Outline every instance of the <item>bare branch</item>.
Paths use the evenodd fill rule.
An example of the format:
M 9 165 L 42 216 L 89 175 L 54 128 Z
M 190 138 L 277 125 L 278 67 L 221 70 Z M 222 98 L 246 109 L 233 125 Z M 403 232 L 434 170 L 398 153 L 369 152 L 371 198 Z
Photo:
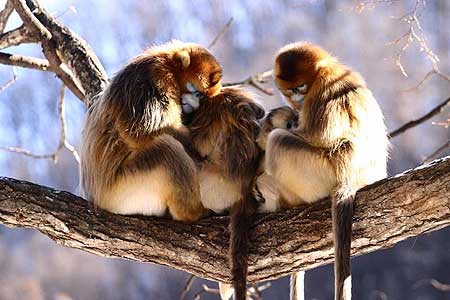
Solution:
M 413 90 L 419 87 L 433 75 L 437 75 L 450 82 L 450 76 L 440 71 L 438 66 L 439 58 L 429 46 L 426 40 L 419 17 L 419 9 L 425 7 L 426 3 L 425 0 L 416 0 L 413 10 L 400 18 L 400 19 L 408 24 L 408 30 L 403 35 L 388 44 L 394 44 L 399 45 L 400 48 L 397 54 L 395 61 L 401 72 L 405 77 L 409 77 L 402 63 L 402 55 L 411 44 L 414 43 L 418 45 L 420 51 L 425 53 L 426 59 L 432 63 L 432 70 L 428 72 L 420 82 L 414 86 L 405 91 L 409 91 Z
M 8 20 L 14 9 L 14 8 L 13 4 L 11 0 L 7 0 L 5 5 L 2 11 L 0 11 L 0 34 L 3 33 L 6 26 Z
M 209 287 L 205 284 L 203 284 L 201 290 L 195 294 L 193 299 L 195 300 L 199 300 L 201 299 L 201 295 L 205 293 L 218 294 L 216 295 L 220 294 L 220 291 L 218 289 L 214 289 Z
M 356 13 L 361 13 L 366 9 L 373 9 L 376 5 L 383 4 L 388 4 L 390 5 L 394 3 L 400 1 L 398 0 L 366 0 L 364 1 L 359 1 L 356 6 L 351 7 L 351 10 L 358 12 Z
M 37 19 L 52 35 L 52 43 L 57 51 L 57 55 L 70 72 L 79 82 L 86 96 L 82 97 L 77 93 L 80 100 L 84 102 L 89 107 L 93 97 L 102 91 L 108 80 L 108 78 L 104 69 L 97 57 L 88 44 L 67 27 L 59 22 L 44 9 L 40 6 L 38 1 L 34 0 L 25 0 L 29 9 Z M 65 82 L 69 88 L 73 91 L 72 87 Z
M 208 46 L 207 48 L 211 49 L 217 42 L 229 29 L 234 19 L 231 17 L 220 32 L 217 35 L 213 40 Z
M 2 34 L 0 34 L 0 50 L 6 48 L 24 43 L 35 43 L 39 41 L 39 39 L 35 37 L 36 36 L 30 34 L 29 30 L 23 25 L 15 29 Z
M 260 84 L 262 84 L 266 83 L 268 78 L 272 75 L 272 70 L 269 70 L 249 77 L 248 78 L 241 81 L 229 83 L 225 83 L 224 86 L 234 86 L 247 85 L 252 86 L 259 90 L 268 95 L 272 95 L 274 94 L 272 90 L 270 89 L 265 88 Z
M 194 282 L 196 278 L 194 275 L 190 275 L 190 276 L 187 281 L 184 288 L 183 289 L 181 294 L 180 295 L 180 300 L 185 300 L 185 297 L 192 287 L 192 285 Z
M 434 288 L 440 291 L 446 292 L 450 292 L 450 284 L 446 284 L 442 283 L 435 279 L 423 279 L 414 284 L 413 288 L 416 289 L 422 286 L 427 284 L 431 284 Z
M 449 105 L 450 103 L 450 97 L 449 97 L 430 111 L 421 117 L 417 119 L 408 122 L 397 129 L 388 134 L 390 138 L 392 138 L 399 135 L 412 128 L 419 125 L 445 110 Z
M 56 149 L 53 153 L 47 154 L 37 154 L 25 149 L 17 147 L 0 147 L 0 150 L 21 154 L 32 158 L 39 159 L 51 159 L 55 164 L 59 157 L 60 153 L 64 148 L 71 152 L 77 162 L 79 163 L 80 159 L 78 154 L 74 147 L 67 141 L 66 134 L 65 112 L 64 105 L 64 95 L 65 87 L 66 86 L 62 85 L 58 101 L 58 110 L 61 129 L 60 130 L 60 136 L 58 145 Z
M 48 60 L 37 58 L 31 57 L 12 54 L 0 52 L 0 63 L 3 64 L 22 67 L 44 71 L 52 71 L 52 69 L 48 61 Z
M 13 75 L 13 77 L 9 80 L 2 86 L 0 88 L 0 93 L 7 89 L 9 87 L 17 81 L 17 75 L 15 71 L 15 70 L 14 66 L 12 69 Z
M 63 65 L 61 60 L 57 54 L 55 47 L 51 41 L 46 41 L 42 43 L 43 51 L 51 66 L 54 72 L 62 81 L 74 94 L 76 96 L 80 99 L 85 99 L 85 93 L 81 85 L 77 79 L 67 67 Z
M 418 89 L 419 88 L 427 81 L 433 76 L 436 75 L 445 80 L 450 82 L 450 76 L 444 73 L 437 68 L 437 66 L 433 66 L 433 69 L 426 74 L 418 83 L 413 86 L 402 91 L 403 92 L 410 92 Z
M 50 40 L 52 36 L 50 32 L 46 28 L 34 15 L 27 5 L 25 0 L 10 0 L 13 2 L 15 10 L 16 10 L 23 22 L 26 27 L 42 41 Z
M 423 161 L 423 163 L 428 163 L 438 156 L 441 153 L 445 150 L 450 147 L 450 140 L 449 140 L 442 145 L 436 150 L 426 158 Z

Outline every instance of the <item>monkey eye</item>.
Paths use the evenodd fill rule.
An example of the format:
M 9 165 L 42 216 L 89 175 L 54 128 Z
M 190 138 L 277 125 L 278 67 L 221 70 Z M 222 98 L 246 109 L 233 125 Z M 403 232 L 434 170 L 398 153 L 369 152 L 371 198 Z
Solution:
M 292 123 L 290 122 L 289 122 L 286 124 L 286 128 L 289 129 L 293 128 L 292 127 Z
M 204 94 L 198 91 L 197 91 L 193 93 L 195 97 L 199 99 L 200 100 L 204 100 L 206 97 Z

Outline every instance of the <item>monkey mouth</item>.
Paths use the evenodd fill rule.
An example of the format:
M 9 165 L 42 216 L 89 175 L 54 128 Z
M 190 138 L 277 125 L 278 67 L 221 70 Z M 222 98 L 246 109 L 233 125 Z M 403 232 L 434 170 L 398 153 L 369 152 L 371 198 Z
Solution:
M 291 95 L 291 99 L 299 104 L 302 104 L 304 100 L 305 95 L 298 93 Z

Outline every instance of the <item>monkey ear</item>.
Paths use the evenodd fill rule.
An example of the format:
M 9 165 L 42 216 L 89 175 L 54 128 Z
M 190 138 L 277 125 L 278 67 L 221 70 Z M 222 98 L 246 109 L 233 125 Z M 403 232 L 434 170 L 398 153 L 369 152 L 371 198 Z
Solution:
M 190 64 L 190 56 L 188 52 L 189 51 L 184 50 L 180 50 L 182 51 L 176 52 L 175 56 L 181 63 L 183 69 L 188 68 Z

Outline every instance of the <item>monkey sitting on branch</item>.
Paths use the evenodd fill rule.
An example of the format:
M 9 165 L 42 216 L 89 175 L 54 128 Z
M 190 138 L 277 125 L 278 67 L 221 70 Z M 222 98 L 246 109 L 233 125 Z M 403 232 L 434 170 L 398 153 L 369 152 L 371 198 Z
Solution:
M 162 216 L 168 211 L 175 220 L 191 222 L 200 218 L 205 212 L 200 199 L 200 181 L 197 167 L 200 157 L 191 145 L 189 131 L 182 123 L 181 95 L 189 92 L 192 87 L 208 97 L 215 97 L 221 89 L 222 70 L 213 55 L 199 45 L 177 41 L 152 47 L 133 59 L 114 76 L 109 85 L 88 110 L 82 135 L 81 158 L 81 183 L 87 198 L 100 208 L 119 214 L 136 214 Z
M 256 142 L 259 131 L 259 125 L 258 120 L 264 116 L 264 110 L 254 102 L 252 96 L 237 88 L 223 88 L 219 94 L 214 97 L 203 97 L 199 91 L 192 90 L 190 94 L 183 96 L 184 107 L 188 111 L 195 110 L 190 117 L 191 121 L 188 126 L 191 132 L 192 144 L 204 159 L 199 171 L 200 181 L 201 200 L 204 207 L 220 213 L 230 209 L 230 258 L 235 299 L 242 300 L 246 299 L 246 283 L 248 263 L 249 233 L 253 215 L 258 207 L 252 192 L 262 153 Z M 219 283 L 222 299 L 228 299 L 233 290 L 227 285 Z
M 335 300 L 351 299 L 350 254 L 354 195 L 358 189 L 386 177 L 386 165 L 388 154 L 388 141 L 382 111 L 360 75 L 342 64 L 320 47 L 307 43 L 294 43 L 283 47 L 276 56 L 274 70 L 274 79 L 280 91 L 295 108 L 301 103 L 299 125 L 294 131 L 276 129 L 269 134 L 267 145 L 265 166 L 267 173 L 296 197 L 287 199 L 288 205 L 294 206 L 302 203 L 311 203 L 323 198 L 330 196 L 332 200 L 332 212 L 335 252 Z

